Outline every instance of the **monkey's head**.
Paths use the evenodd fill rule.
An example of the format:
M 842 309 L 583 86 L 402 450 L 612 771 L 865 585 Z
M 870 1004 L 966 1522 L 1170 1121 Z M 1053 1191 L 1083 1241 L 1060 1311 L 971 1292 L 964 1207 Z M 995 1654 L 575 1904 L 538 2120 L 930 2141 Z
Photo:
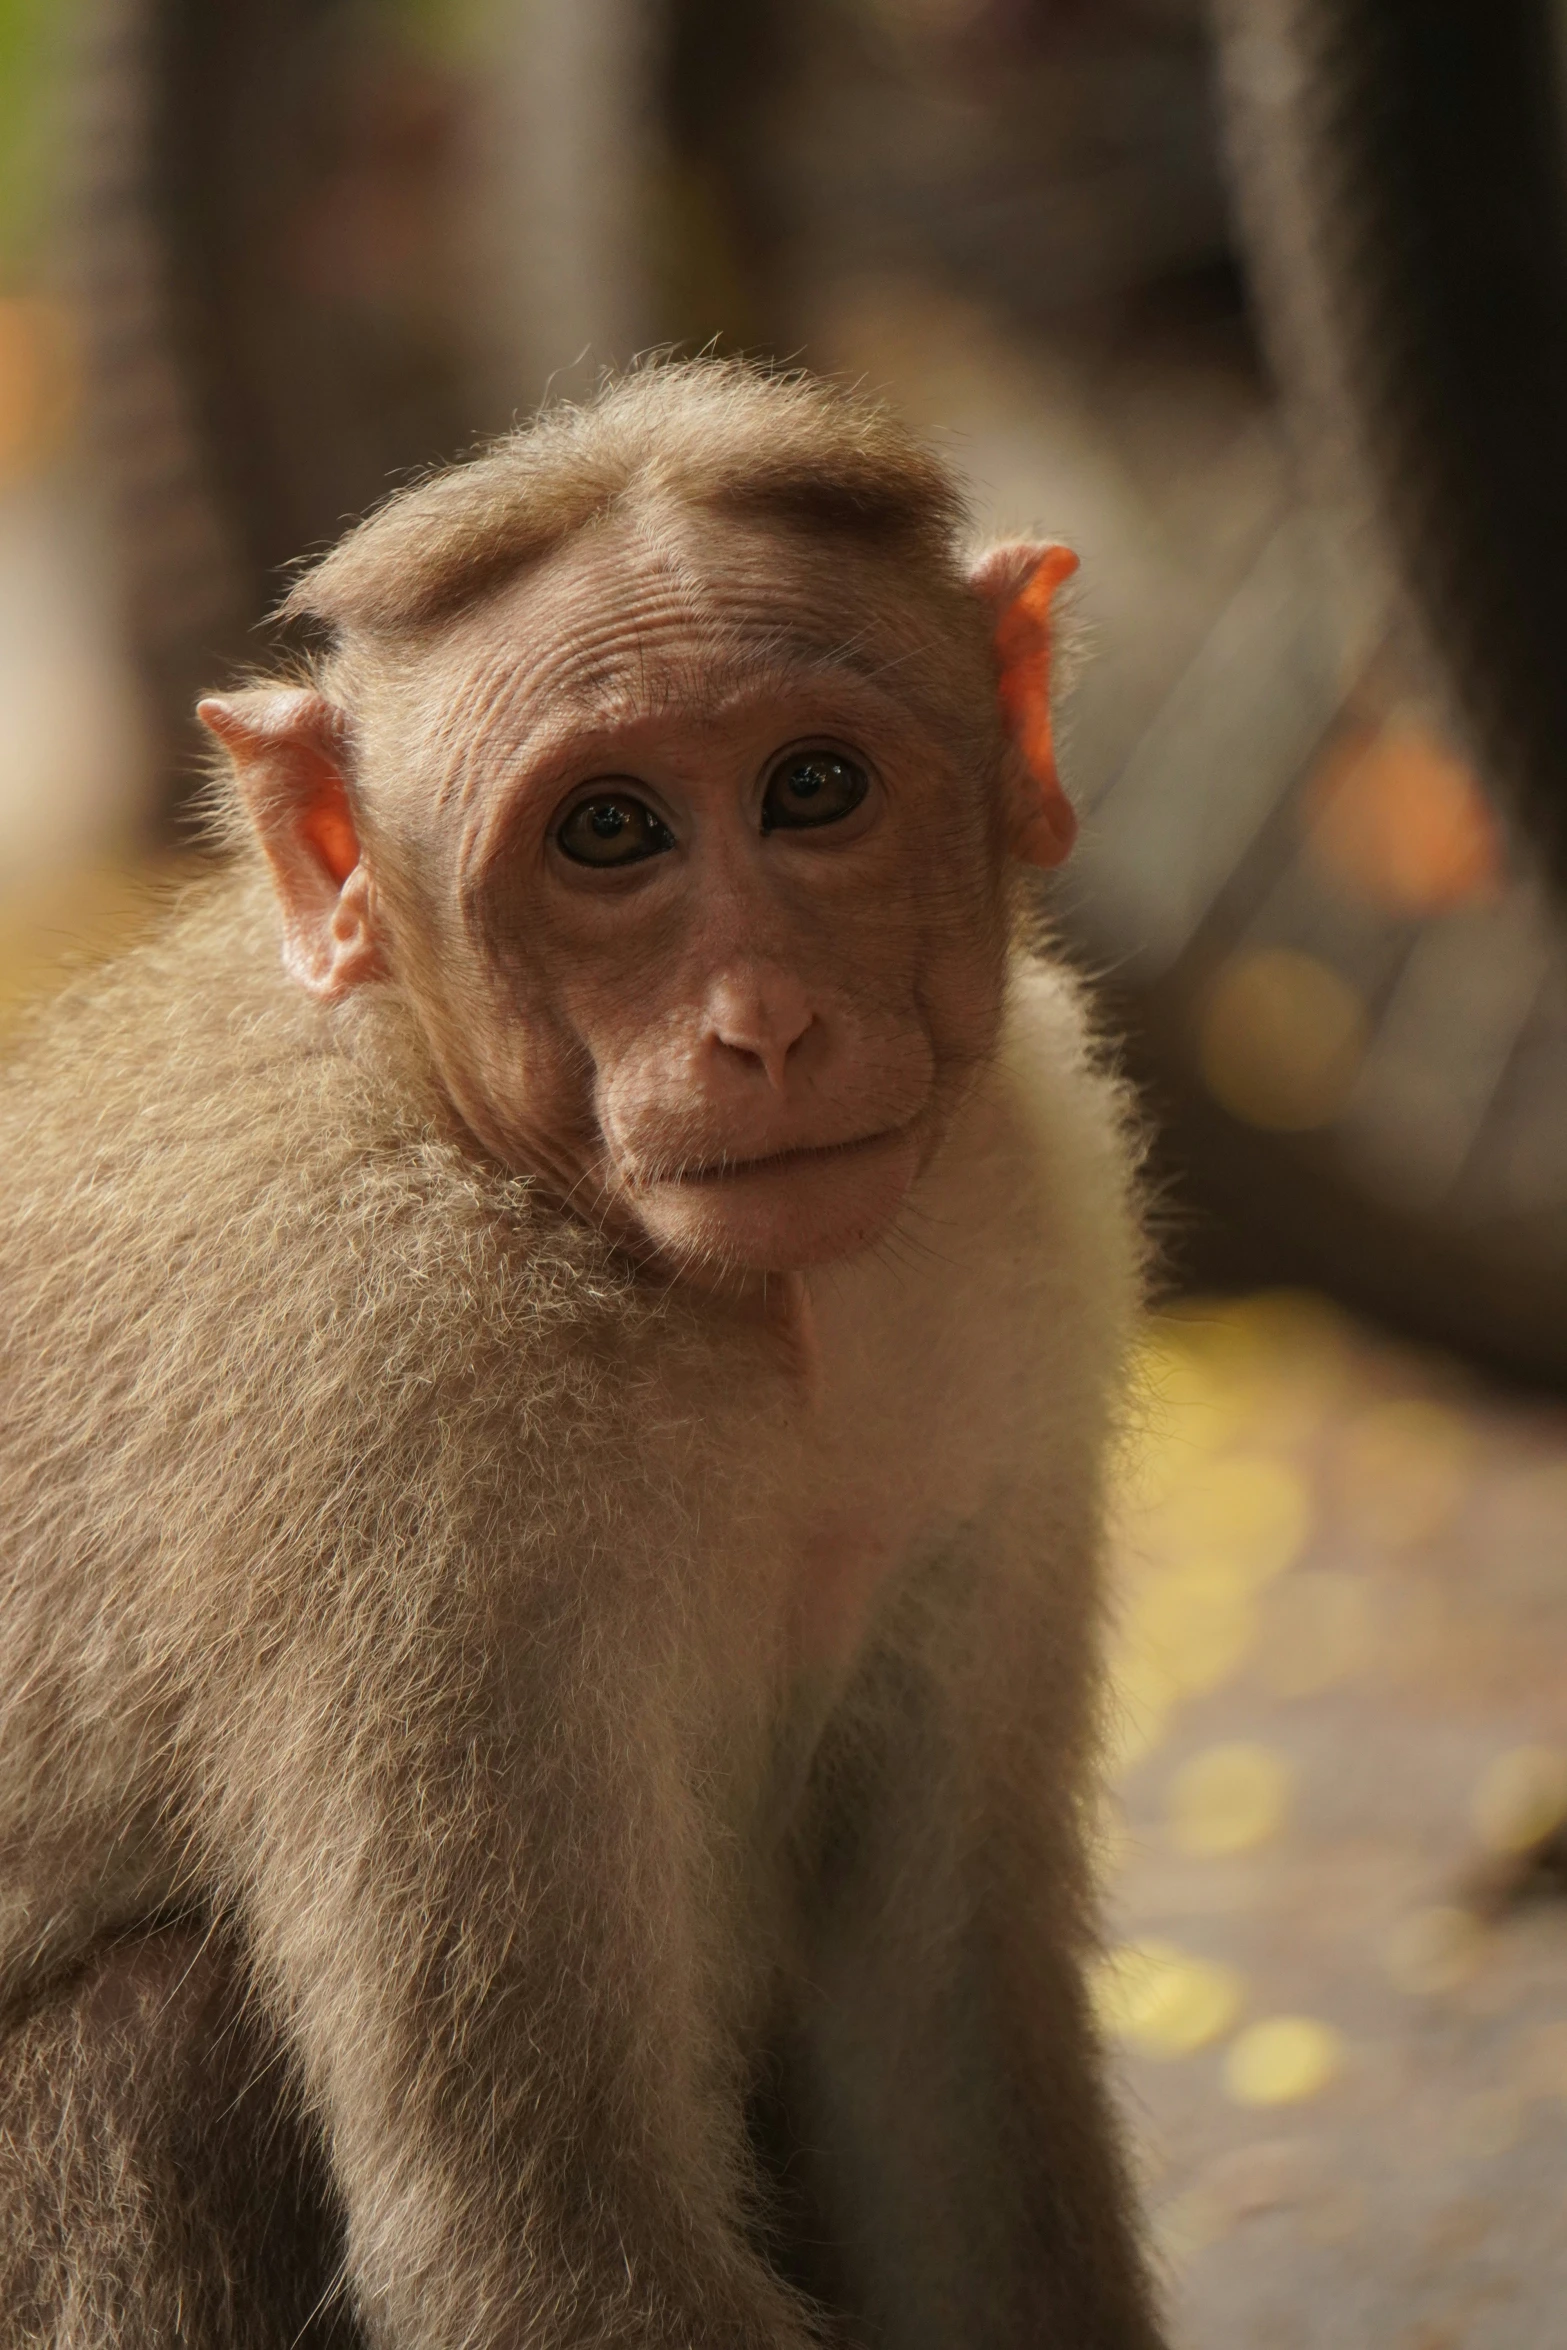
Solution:
M 405 991 L 452 1104 L 483 1147 L 637 1250 L 708 1278 L 796 1270 L 857 1254 L 888 1231 L 996 1039 L 1006 963 L 1010 863 L 1055 864 L 1069 850 L 1074 822 L 1056 779 L 1049 728 L 1049 599 L 1074 560 L 1060 548 L 1012 544 L 965 568 L 961 502 L 947 473 L 878 409 L 817 384 L 725 362 L 638 372 L 394 499 L 302 578 L 283 609 L 325 625 L 333 645 L 308 679 L 203 702 L 276 882 L 289 970 L 324 1000 L 386 983 Z

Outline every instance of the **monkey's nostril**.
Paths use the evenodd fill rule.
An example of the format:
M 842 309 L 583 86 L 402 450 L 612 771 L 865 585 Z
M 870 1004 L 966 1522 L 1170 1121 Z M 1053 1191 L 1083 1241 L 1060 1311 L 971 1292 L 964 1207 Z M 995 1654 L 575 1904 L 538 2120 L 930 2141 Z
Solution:
M 711 1006 L 709 1038 L 722 1054 L 734 1055 L 762 1074 L 775 1089 L 782 1090 L 789 1061 L 818 1024 L 815 1010 L 799 995 L 758 991 L 755 995 L 732 996 Z
M 730 1057 L 752 1072 L 761 1075 L 776 1090 L 782 1090 L 785 1080 L 787 1064 L 799 1040 L 785 1041 L 778 1038 L 757 1037 L 745 1039 L 716 1034 L 714 1040 L 720 1055 Z

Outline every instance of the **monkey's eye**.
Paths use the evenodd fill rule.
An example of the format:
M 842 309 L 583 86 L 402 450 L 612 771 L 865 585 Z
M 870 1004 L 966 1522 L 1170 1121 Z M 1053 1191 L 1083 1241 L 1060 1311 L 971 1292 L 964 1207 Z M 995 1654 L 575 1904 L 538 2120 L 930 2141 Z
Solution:
M 768 778 L 761 809 L 761 830 L 765 834 L 777 829 L 805 829 L 826 826 L 843 820 L 863 802 L 869 789 L 869 776 L 856 762 L 829 750 L 786 754 Z
M 613 792 L 583 800 L 570 810 L 556 830 L 555 839 L 563 854 L 576 863 L 599 867 L 621 867 L 667 852 L 676 846 L 674 835 L 646 803 L 627 793 Z

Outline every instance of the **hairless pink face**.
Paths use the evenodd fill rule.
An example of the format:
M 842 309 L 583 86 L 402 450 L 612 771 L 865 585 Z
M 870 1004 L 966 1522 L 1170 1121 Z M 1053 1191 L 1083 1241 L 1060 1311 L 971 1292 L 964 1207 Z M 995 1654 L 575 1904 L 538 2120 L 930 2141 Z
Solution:
M 341 703 L 304 689 L 264 689 L 202 706 L 231 755 L 280 892 L 290 968 L 324 998 L 391 978 L 409 993 L 451 1101 L 482 1146 L 641 1255 L 708 1282 L 803 1269 L 857 1254 L 888 1233 L 995 1039 L 1005 977 L 1007 856 L 1052 864 L 1070 845 L 1070 818 L 1049 757 L 1044 571 L 1062 551 L 1007 548 L 979 568 L 959 632 L 940 627 L 940 599 L 885 558 L 801 531 L 671 512 L 585 532 L 396 664 L 381 650 L 348 661 Z

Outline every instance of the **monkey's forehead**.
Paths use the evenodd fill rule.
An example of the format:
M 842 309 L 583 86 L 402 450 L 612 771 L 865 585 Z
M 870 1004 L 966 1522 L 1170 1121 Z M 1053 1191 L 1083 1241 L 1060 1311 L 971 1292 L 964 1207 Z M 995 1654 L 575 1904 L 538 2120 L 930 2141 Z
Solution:
M 910 579 L 906 569 L 808 534 L 719 524 L 695 532 L 606 531 L 575 543 L 462 618 L 402 669 L 403 693 L 427 712 L 428 737 L 451 776 L 483 745 L 505 747 L 508 767 L 570 734 L 600 735 L 647 722 L 708 724 L 745 703 L 846 696 L 869 717 L 908 714 L 923 726 L 937 723 L 990 691 L 988 636 L 978 602 L 957 583 Z

